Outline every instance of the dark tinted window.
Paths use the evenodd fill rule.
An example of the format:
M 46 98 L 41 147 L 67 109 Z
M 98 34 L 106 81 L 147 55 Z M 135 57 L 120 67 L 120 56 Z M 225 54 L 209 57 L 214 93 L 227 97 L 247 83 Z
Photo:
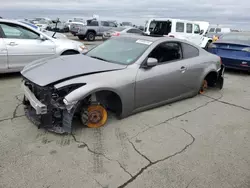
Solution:
M 182 43 L 183 57 L 184 59 L 185 57 L 185 59 L 194 57 L 199 56 L 199 50 L 195 47 L 186 43 Z
M 111 27 L 116 27 L 116 24 L 112 22 L 108 22 L 110 28 Z
M 179 43 L 173 42 L 166 42 L 159 45 L 150 53 L 149 57 L 155 58 L 157 59 L 159 63 L 163 63 L 167 62 L 181 59 L 182 57 L 181 47 L 180 47 Z
M 98 26 L 98 21 L 92 21 L 87 25 L 90 26 Z
M 209 32 L 215 32 L 215 28 L 210 28 Z
M 216 32 L 221 32 L 221 28 L 216 28 Z
M 196 34 L 200 34 L 200 28 L 198 24 L 194 24 L 194 33 Z
M 138 29 L 130 29 L 126 32 L 129 33 L 142 33 L 142 31 Z
M 186 26 L 186 32 L 188 33 L 192 33 L 193 29 L 193 24 L 187 23 Z
M 40 35 L 37 33 L 30 30 L 29 29 L 19 25 L 13 24 L 4 23 L 0 23 L 0 27 L 2 28 L 3 33 L 6 38 L 19 39 L 39 39 Z
M 105 21 L 102 21 L 101 24 L 103 26 L 109 27 L 109 23 Z
M 178 22 L 176 24 L 176 32 L 184 32 L 184 23 Z

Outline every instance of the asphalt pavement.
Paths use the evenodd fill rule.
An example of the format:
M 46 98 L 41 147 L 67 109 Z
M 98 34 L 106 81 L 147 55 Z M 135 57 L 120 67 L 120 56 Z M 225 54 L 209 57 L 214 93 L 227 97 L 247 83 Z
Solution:
M 0 81 L 0 188 L 7 188 L 84 188 L 138 188 L 148 187 L 163 188 L 246 188 L 250 188 L 250 83 L 249 85 L 250 75 L 236 71 L 230 71 L 225 73 L 225 84 L 222 90 L 212 89 L 201 95 L 140 113 L 121 120 L 111 116 L 104 127 L 97 129 L 92 129 L 84 127 L 76 127 L 71 135 L 56 135 L 37 128 L 24 115 L 23 105 L 21 103 L 23 95 L 20 86 L 21 79 L 19 74 L 1 75 Z

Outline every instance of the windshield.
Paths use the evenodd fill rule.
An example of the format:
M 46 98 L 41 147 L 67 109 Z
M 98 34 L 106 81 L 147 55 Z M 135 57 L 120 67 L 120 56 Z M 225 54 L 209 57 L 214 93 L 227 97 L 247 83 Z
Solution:
M 132 26 L 132 23 L 130 22 L 122 22 L 122 25 L 127 26 Z
M 119 27 L 118 27 L 116 28 L 109 31 L 111 31 L 115 32 L 116 31 L 122 31 L 127 28 Z
M 243 41 L 250 42 L 250 33 L 231 33 L 229 34 L 225 34 L 220 37 L 220 40 L 224 40 L 235 41 Z
M 86 55 L 95 58 L 114 63 L 127 65 L 135 62 L 145 51 L 150 45 L 153 42 L 142 40 L 140 40 L 132 38 L 112 38 L 107 41 L 101 44 L 87 53 Z

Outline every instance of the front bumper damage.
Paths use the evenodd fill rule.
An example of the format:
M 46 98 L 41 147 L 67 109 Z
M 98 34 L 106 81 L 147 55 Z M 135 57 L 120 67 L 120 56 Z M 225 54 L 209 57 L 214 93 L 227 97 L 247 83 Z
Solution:
M 220 89 L 222 89 L 224 84 L 224 75 L 225 67 L 222 63 L 220 70 L 219 70 L 217 79 L 216 86 Z
M 62 104 L 58 104 L 57 102 L 53 100 L 53 95 L 50 88 L 41 87 L 28 81 L 23 81 L 22 86 L 24 93 L 24 97 L 23 101 L 25 114 L 29 120 L 40 128 L 43 128 L 51 132 L 62 134 L 70 134 L 72 131 L 72 123 L 75 110 L 77 105 L 72 106 L 70 110 L 66 108 L 66 106 Z

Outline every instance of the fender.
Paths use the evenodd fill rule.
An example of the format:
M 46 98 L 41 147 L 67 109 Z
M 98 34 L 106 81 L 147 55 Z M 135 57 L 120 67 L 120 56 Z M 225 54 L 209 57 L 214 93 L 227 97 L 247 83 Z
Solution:
M 215 64 L 208 63 L 210 64 L 210 65 L 206 67 L 201 75 L 200 79 L 199 77 L 200 82 L 198 83 L 202 83 L 202 82 L 208 74 L 212 72 L 216 72 L 218 77 L 218 73 L 219 69 L 218 71 L 217 68 Z
M 205 48 L 208 42 L 211 41 L 212 43 L 212 39 L 207 37 L 203 37 L 203 38 L 202 42 L 200 46 L 201 48 Z
M 121 93 L 117 90 L 108 86 L 98 85 L 96 83 L 94 84 L 87 84 L 73 91 L 64 97 L 64 98 L 67 104 L 65 105 L 73 105 L 77 103 L 78 101 L 82 100 L 88 96 L 99 91 L 110 91 L 115 93 L 120 97 L 122 104 L 122 109 L 121 118 L 129 112 L 133 110 L 134 106 L 134 104 L 131 104 L 131 101 L 134 101 L 134 91 L 135 83 L 133 83 L 128 86 L 124 86 L 124 89 L 119 88 L 120 91 L 126 91 L 123 93 Z

